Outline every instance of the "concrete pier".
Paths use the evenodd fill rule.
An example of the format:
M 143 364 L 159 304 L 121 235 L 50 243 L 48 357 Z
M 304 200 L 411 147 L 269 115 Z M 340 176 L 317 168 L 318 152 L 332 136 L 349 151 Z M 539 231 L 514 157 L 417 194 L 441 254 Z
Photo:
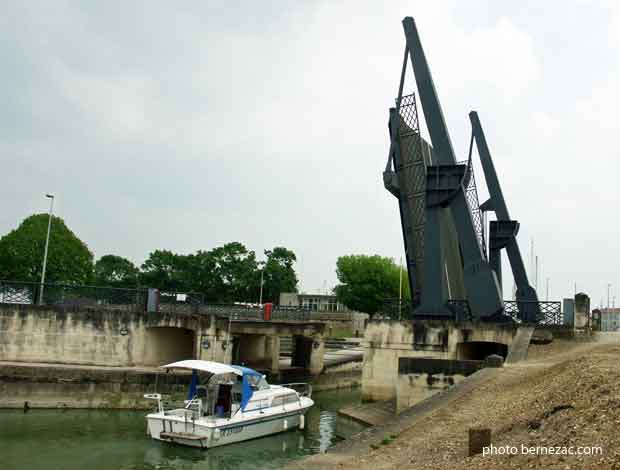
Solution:
M 403 398 L 406 390 L 417 390 L 414 385 L 427 384 L 424 388 L 430 393 L 440 384 L 444 387 L 449 387 L 467 375 L 462 367 L 455 367 L 455 361 L 483 361 L 487 355 L 497 354 L 505 358 L 511 345 L 517 329 L 513 324 L 459 322 L 444 320 L 398 321 L 388 320 L 369 321 L 363 343 L 365 353 L 362 376 L 362 399 L 369 401 L 384 401 L 397 400 L 399 395 Z M 443 361 L 443 369 L 436 364 L 427 370 L 423 367 L 430 367 L 428 359 Z M 420 359 L 418 367 L 413 370 L 409 364 L 416 359 Z M 412 401 L 408 397 L 404 402 L 408 403 Z

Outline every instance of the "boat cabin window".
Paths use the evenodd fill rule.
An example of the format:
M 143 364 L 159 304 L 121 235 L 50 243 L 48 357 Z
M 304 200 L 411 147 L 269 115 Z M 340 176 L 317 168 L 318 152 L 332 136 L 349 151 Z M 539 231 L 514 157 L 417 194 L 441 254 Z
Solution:
M 290 394 L 281 395 L 274 397 L 272 401 L 272 407 L 281 406 L 291 403 L 297 403 L 299 400 L 297 395 L 292 393 L 288 393 Z
M 254 391 L 255 390 L 260 390 L 269 389 L 269 386 L 266 381 L 264 376 L 260 376 L 252 375 L 247 377 L 248 382 Z

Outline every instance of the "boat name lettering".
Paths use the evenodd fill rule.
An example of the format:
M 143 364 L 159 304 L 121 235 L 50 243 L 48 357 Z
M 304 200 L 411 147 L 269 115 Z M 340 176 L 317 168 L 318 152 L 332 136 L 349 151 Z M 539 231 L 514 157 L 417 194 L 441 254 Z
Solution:
M 244 426 L 238 426 L 240 427 L 236 427 L 224 429 L 220 432 L 222 432 L 222 436 L 227 436 L 238 433 L 242 432 L 244 428 Z

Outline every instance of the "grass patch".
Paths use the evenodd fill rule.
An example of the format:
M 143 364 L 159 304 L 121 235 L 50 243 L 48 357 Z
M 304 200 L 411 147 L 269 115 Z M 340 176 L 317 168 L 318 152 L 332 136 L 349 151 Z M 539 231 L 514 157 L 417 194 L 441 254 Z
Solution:
M 347 338 L 352 337 L 354 336 L 352 331 L 347 329 L 332 329 L 330 335 L 329 333 L 329 338 Z

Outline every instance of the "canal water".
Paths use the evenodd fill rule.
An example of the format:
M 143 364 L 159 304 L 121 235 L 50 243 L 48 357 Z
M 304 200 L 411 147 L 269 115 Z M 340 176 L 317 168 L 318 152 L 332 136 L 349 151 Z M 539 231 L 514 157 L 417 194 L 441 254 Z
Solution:
M 323 451 L 337 442 L 361 430 L 361 426 L 337 417 L 337 410 L 346 405 L 359 402 L 360 397 L 359 390 L 339 390 L 312 394 L 316 405 L 306 414 L 306 429 L 292 431 L 268 437 L 208 450 L 193 449 L 155 441 L 146 435 L 145 412 L 106 410 L 31 410 L 27 413 L 17 410 L 0 410 L 0 470 L 78 470 L 169 470 L 185 469 L 189 470 L 274 469 L 281 468 L 287 461 Z

